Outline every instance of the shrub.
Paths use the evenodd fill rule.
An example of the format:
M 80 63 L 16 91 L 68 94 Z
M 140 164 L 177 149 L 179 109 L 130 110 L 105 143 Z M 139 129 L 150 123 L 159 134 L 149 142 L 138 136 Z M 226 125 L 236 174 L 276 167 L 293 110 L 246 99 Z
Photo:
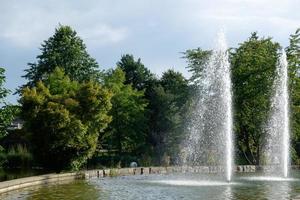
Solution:
M 10 147 L 7 153 L 7 167 L 12 168 L 24 168 L 29 167 L 32 160 L 32 156 L 30 152 L 27 150 L 26 146 L 20 145 L 20 144 L 16 146 L 12 146 L 11 149 Z

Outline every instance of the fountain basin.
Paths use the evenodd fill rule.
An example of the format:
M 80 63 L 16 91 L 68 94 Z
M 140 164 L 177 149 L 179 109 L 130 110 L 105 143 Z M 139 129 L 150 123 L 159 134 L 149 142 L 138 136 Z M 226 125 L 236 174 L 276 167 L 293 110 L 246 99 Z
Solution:
M 33 200 L 38 199 L 58 199 L 62 200 L 67 199 L 96 199 L 100 200 L 111 199 L 128 199 L 126 200 L 136 199 L 218 199 L 295 199 L 300 197 L 300 174 L 298 170 L 291 171 L 292 178 L 283 179 L 260 176 L 260 173 L 240 173 L 236 174 L 231 182 L 227 182 L 218 174 L 179 173 L 165 174 L 138 175 L 134 176 L 101 177 L 99 178 L 95 177 L 83 180 L 77 180 L 70 183 L 41 186 L 37 188 L 27 188 L 7 193 L 0 195 L 0 199 L 8 200 L 9 199 L 29 199 Z

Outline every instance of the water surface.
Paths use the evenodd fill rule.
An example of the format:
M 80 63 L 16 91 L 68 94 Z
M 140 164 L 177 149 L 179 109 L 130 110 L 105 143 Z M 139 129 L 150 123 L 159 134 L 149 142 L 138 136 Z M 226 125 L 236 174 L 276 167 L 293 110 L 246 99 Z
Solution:
M 148 199 L 152 200 L 162 199 L 166 200 L 177 199 L 191 200 L 198 199 L 213 199 L 211 200 L 228 199 L 252 200 L 261 199 L 268 199 L 272 200 L 276 199 L 300 199 L 300 176 L 299 172 L 294 172 L 292 178 L 285 179 L 279 178 L 261 176 L 261 174 L 254 173 L 250 174 L 241 174 L 235 177 L 231 183 L 223 181 L 216 175 L 211 175 L 207 176 L 195 174 L 152 175 L 146 176 L 136 176 L 97 178 L 86 180 L 75 181 L 68 183 L 27 189 L 11 192 L 5 195 L 0 196 L 0 198 L 5 200 L 9 199 L 44 200 L 68 200 L 66 199 L 83 200 L 95 199 L 102 200 L 118 200 L 123 199 L 130 200 L 132 199 L 137 200 Z

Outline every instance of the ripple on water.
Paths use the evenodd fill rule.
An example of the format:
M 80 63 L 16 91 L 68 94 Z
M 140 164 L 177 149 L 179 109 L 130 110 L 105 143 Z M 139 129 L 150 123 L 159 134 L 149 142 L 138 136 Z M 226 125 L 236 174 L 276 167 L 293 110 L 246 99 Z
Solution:
M 294 178 L 287 178 L 272 176 L 254 176 L 250 177 L 241 177 L 241 179 L 249 181 L 267 181 L 280 182 L 284 182 L 299 181 L 300 179 Z
M 154 181 L 149 181 L 150 183 L 154 183 L 170 185 L 181 186 L 224 186 L 235 185 L 238 183 L 234 182 L 216 181 L 207 181 L 185 180 L 152 180 Z

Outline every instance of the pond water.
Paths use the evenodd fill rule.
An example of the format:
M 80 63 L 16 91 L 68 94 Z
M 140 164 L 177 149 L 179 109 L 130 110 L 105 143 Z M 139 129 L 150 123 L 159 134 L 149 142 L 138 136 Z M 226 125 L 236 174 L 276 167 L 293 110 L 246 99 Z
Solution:
M 94 179 L 74 181 L 69 183 L 53 185 L 27 189 L 11 192 L 1 196 L 0 199 L 9 200 L 17 199 L 38 200 L 65 200 L 69 199 L 76 200 L 104 200 L 108 199 L 113 200 L 118 200 L 123 199 L 130 200 L 132 199 L 137 200 L 148 199 L 152 200 L 161 199 L 167 200 L 180 199 L 185 199 L 189 200 L 198 199 L 234 199 L 247 200 L 268 199 L 272 200 L 276 199 L 300 199 L 300 172 L 293 172 L 292 178 L 287 179 L 264 177 L 257 173 L 236 175 L 232 182 L 228 183 L 220 180 L 217 175 L 212 175 L 206 176 L 195 174 L 150 175 L 148 176 L 132 176 Z

